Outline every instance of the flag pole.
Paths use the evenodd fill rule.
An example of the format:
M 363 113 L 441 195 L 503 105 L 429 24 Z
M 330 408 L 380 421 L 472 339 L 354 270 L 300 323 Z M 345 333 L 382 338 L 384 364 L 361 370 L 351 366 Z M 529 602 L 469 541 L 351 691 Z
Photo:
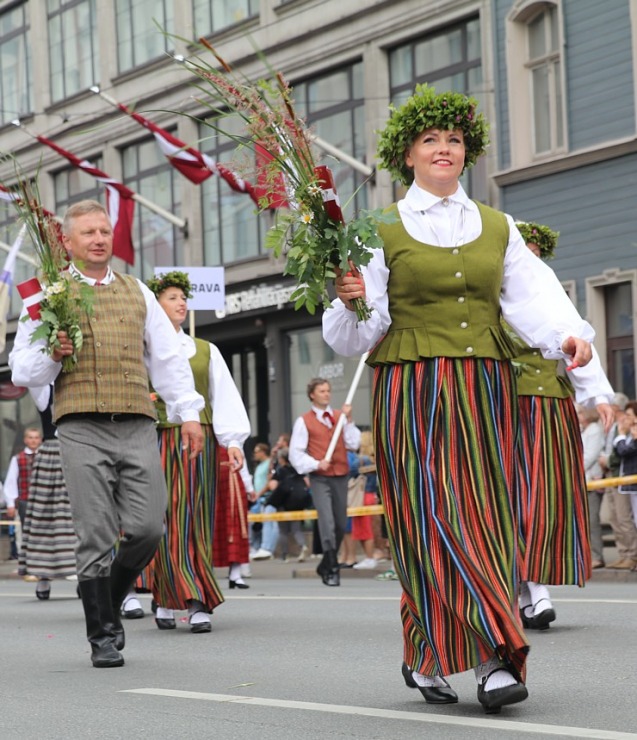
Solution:
M 195 311 L 191 309 L 190 311 L 189 309 L 189 333 L 190 337 L 194 339 L 195 337 Z
M 132 199 L 141 205 L 156 213 L 161 217 L 185 231 L 187 224 L 186 220 L 179 217 L 145 198 L 137 193 L 133 192 Z M 28 135 L 37 140 L 39 137 L 24 126 L 19 119 L 14 119 L 11 123 L 22 130 Z
M 349 405 L 351 404 L 361 378 L 369 352 L 366 352 L 361 356 L 350 387 L 343 405 Z M 325 458 L 328 462 L 331 461 L 337 442 L 346 420 L 345 414 L 341 413 L 335 426 L 331 440 L 326 453 Z

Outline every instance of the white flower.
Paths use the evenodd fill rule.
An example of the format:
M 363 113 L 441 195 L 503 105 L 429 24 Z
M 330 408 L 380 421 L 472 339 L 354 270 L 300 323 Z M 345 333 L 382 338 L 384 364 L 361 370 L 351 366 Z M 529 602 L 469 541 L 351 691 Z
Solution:
M 44 290 L 45 297 L 48 298 L 54 295 L 64 293 L 66 289 L 66 285 L 65 281 L 58 281 L 46 287 Z
M 301 219 L 305 224 L 309 224 L 313 221 L 314 215 L 312 212 L 306 212 L 302 214 L 301 215 Z

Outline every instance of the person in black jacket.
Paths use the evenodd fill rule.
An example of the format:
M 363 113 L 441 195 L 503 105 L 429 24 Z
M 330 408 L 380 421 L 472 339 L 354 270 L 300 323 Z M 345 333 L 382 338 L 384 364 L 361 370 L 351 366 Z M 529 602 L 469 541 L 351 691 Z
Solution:
M 294 469 L 289 462 L 289 449 L 285 447 L 278 450 L 277 465 L 269 484 L 271 492 L 266 502 L 280 511 L 297 511 L 311 508 L 311 498 L 305 478 Z M 303 563 L 308 553 L 308 549 L 300 520 L 279 522 L 279 531 L 278 548 L 284 562 L 288 559 L 289 534 L 293 536 L 298 545 L 300 550 L 297 560 Z

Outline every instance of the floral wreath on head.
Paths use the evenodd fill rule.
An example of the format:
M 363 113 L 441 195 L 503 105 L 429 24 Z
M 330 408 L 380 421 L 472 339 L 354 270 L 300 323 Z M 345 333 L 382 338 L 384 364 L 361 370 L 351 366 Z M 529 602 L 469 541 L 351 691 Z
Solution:
M 393 178 L 408 186 L 414 179 L 413 170 L 405 163 L 405 154 L 417 136 L 427 129 L 435 128 L 449 130 L 459 129 L 463 131 L 465 148 L 465 160 L 463 170 L 471 167 L 484 152 L 489 143 L 488 134 L 488 124 L 482 113 L 475 113 L 478 105 L 477 100 L 462 93 L 452 92 L 436 93 L 435 89 L 425 84 L 417 84 L 413 95 L 398 108 L 390 104 L 391 115 L 384 129 L 380 132 L 377 153 L 380 168 L 389 170 Z
M 192 298 L 192 286 L 187 273 L 175 270 L 167 273 L 158 274 L 146 281 L 146 285 L 154 294 L 157 298 L 166 288 L 175 287 L 181 289 L 188 298 Z
M 540 256 L 544 259 L 550 259 L 554 256 L 554 252 L 556 248 L 559 232 L 551 230 L 548 226 L 532 222 L 516 222 L 516 225 L 522 236 L 526 244 L 535 242 L 540 250 Z

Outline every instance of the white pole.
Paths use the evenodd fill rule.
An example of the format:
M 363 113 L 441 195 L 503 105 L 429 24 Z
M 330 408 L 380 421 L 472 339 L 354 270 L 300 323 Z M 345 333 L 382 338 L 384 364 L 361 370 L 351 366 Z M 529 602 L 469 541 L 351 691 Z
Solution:
M 191 338 L 195 338 L 195 311 L 191 309 L 189 312 L 189 334 Z
M 310 134 L 311 140 L 320 148 L 351 167 L 365 176 L 370 178 L 374 173 L 374 168 L 359 161 L 337 147 L 313 134 Z
M 365 352 L 361 357 L 353 378 L 351 385 L 343 405 L 351 405 L 356 390 L 361 378 L 369 352 Z M 333 454 L 339 437 L 346 420 L 345 414 L 341 414 L 335 426 L 331 440 L 326 453 L 325 458 L 329 463 Z

